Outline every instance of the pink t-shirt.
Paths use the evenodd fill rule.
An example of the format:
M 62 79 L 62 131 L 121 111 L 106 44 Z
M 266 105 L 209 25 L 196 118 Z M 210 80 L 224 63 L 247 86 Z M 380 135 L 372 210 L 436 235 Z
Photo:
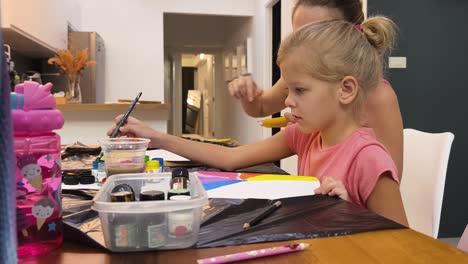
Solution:
M 341 143 L 325 149 L 321 148 L 320 133 L 315 133 L 307 134 L 303 134 L 296 123 L 285 128 L 286 141 L 290 149 L 298 155 L 298 175 L 305 175 L 314 176 L 321 180 L 327 176 L 342 181 L 352 202 L 365 207 L 368 198 L 375 186 L 380 176 L 385 172 L 390 172 L 392 178 L 397 182 L 399 182 L 396 171 L 396 167 L 390 155 L 384 146 L 376 140 L 376 136 L 371 128 L 360 128 L 356 130 L 347 138 Z

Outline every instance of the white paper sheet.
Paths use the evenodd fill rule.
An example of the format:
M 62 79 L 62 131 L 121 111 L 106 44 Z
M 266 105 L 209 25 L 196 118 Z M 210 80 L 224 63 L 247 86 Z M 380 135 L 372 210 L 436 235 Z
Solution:
M 262 199 L 276 199 L 299 196 L 314 195 L 314 190 L 320 186 L 320 181 L 246 181 L 220 187 L 207 191 L 208 197 L 211 198 L 218 198 L 241 199 L 251 198 Z
M 176 154 L 165 150 L 160 149 L 157 149 L 153 150 L 148 150 L 145 154 L 150 156 L 150 159 L 155 158 L 162 158 L 166 161 L 180 162 L 181 161 L 190 161 L 190 160 L 184 157 L 180 156 Z

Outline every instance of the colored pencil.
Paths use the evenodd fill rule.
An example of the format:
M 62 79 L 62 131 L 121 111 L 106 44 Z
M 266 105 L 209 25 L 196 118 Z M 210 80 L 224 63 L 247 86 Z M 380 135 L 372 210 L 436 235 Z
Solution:
M 218 264 L 235 262 L 252 259 L 270 256 L 301 251 L 309 247 L 310 245 L 305 243 L 296 244 L 283 246 L 281 246 L 268 248 L 244 252 L 227 255 L 213 257 L 202 259 L 197 260 L 197 264 Z
M 246 229 L 247 229 L 255 225 L 270 215 L 275 211 L 281 206 L 281 201 L 278 201 L 276 202 L 268 207 L 268 208 L 261 213 L 252 220 L 247 223 L 244 223 L 243 228 Z

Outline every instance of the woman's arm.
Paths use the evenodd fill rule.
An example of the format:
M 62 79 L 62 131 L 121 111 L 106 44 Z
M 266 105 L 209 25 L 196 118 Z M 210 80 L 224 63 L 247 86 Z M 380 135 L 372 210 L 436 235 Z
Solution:
M 269 89 L 262 91 L 257 85 L 250 75 L 248 76 L 241 76 L 230 83 L 228 87 L 231 95 L 241 100 L 242 107 L 247 114 L 253 117 L 263 117 L 271 115 L 282 110 L 286 107 L 284 102 L 287 96 L 286 84 L 280 79 Z
M 390 85 L 382 81 L 376 91 L 369 95 L 367 102 L 367 107 L 366 112 L 368 116 L 368 123 L 366 126 L 373 128 L 377 136 L 377 140 L 385 146 L 389 152 L 398 169 L 398 175 L 401 181 L 403 165 L 403 123 L 398 101 L 396 94 Z
M 400 192 L 399 185 L 396 181 L 392 179 L 388 172 L 381 175 L 374 188 L 367 200 L 366 205 L 368 209 L 382 216 L 406 226 L 408 226 L 408 222 L 406 216 Z

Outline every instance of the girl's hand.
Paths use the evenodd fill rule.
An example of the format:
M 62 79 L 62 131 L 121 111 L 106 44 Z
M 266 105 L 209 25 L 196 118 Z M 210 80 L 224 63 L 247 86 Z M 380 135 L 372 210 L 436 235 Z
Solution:
M 263 90 L 258 87 L 253 79 L 250 74 L 246 74 L 240 76 L 232 81 L 228 84 L 228 88 L 230 95 L 242 100 L 249 102 L 252 102 L 263 93 Z
M 323 181 L 321 182 L 321 186 L 318 188 L 314 190 L 315 194 L 319 194 L 333 196 L 337 196 L 344 200 L 348 201 L 349 199 L 347 191 L 342 182 L 334 179 L 330 177 L 325 177 Z
M 144 123 L 137 119 L 130 116 L 127 121 L 120 129 L 119 137 L 122 136 L 132 137 L 147 138 L 151 140 L 150 145 L 152 145 L 154 137 L 156 136 L 158 132 L 149 127 Z M 115 118 L 115 122 L 113 126 L 107 131 L 107 135 L 111 135 L 113 131 L 120 121 L 123 116 L 124 115 L 120 115 Z

